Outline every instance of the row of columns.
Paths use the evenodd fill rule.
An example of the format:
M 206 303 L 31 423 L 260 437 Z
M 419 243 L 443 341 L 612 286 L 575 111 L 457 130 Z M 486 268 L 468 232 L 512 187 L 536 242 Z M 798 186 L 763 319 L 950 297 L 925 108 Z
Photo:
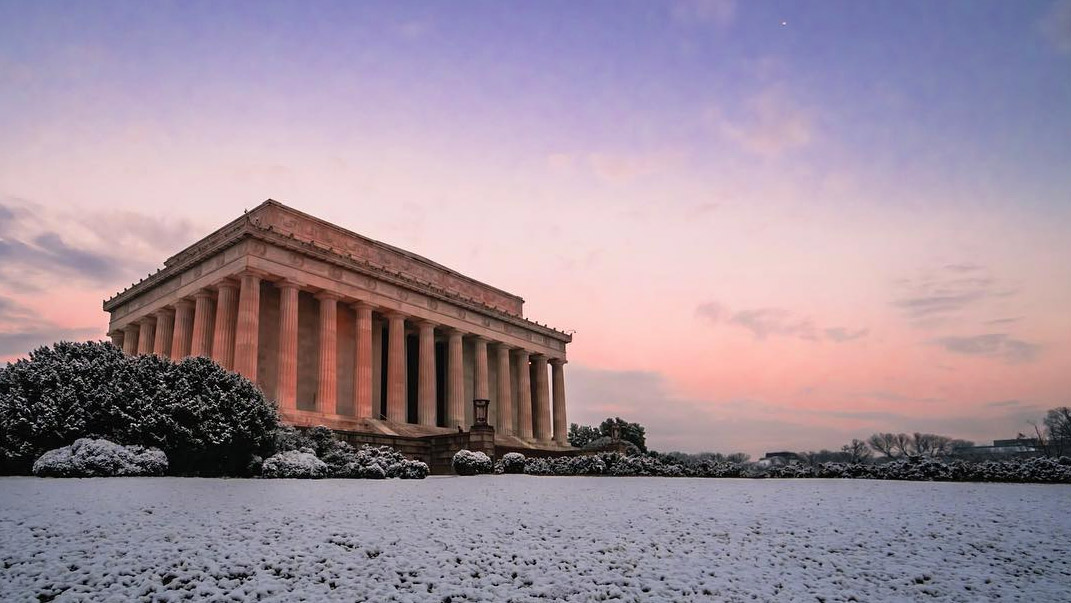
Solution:
M 129 354 L 156 354 L 177 359 L 189 356 L 210 356 L 219 364 L 256 382 L 260 308 L 260 275 L 244 272 L 238 282 L 227 280 L 216 284 L 216 294 L 206 289 L 196 292 L 193 301 L 181 300 L 127 327 L 112 340 Z M 548 384 L 547 357 L 496 341 L 495 427 L 498 432 L 530 440 L 568 442 L 564 379 L 564 360 L 550 359 L 553 386 Z M 278 370 L 275 397 L 281 409 L 297 409 L 298 299 L 301 286 L 285 279 L 276 283 L 280 291 Z M 325 291 L 315 295 L 319 303 L 319 357 L 316 411 L 333 413 L 338 397 L 337 340 L 338 295 Z M 407 421 L 405 329 L 406 314 L 387 312 L 388 334 L 386 394 L 386 418 L 397 423 Z M 356 315 L 354 373 L 354 408 L 356 417 L 372 417 L 372 314 L 374 307 L 364 301 L 349 302 Z M 417 418 L 420 425 L 437 425 L 435 329 L 440 325 L 424 320 L 419 322 Z M 448 328 L 445 421 L 448 427 L 464 426 L 465 392 L 463 359 L 464 331 Z M 475 335 L 474 398 L 490 399 L 488 339 Z M 516 407 L 512 390 L 511 355 L 518 369 Z M 514 407 L 519 431 L 513 434 Z

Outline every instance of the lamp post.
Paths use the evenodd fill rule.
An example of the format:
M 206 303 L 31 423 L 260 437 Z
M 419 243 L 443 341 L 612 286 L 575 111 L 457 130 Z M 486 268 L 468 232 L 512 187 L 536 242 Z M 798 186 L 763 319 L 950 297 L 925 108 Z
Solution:
M 488 408 L 491 401 L 487 399 L 476 399 L 473 401 L 474 405 L 475 426 L 488 426 Z

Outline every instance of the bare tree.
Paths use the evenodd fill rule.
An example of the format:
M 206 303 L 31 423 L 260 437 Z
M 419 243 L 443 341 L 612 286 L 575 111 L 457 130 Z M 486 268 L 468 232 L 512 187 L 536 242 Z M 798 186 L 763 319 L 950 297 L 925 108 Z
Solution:
M 846 456 L 847 462 L 854 463 L 866 463 L 871 459 L 872 455 L 871 451 L 868 447 L 866 442 L 858 439 L 853 439 L 850 443 L 842 447 L 842 454 Z
M 895 458 L 899 455 L 896 448 L 896 438 L 895 434 L 889 433 L 875 433 L 868 440 L 870 446 L 877 452 L 889 458 Z
M 896 451 L 898 451 L 898 456 L 915 456 L 915 451 L 913 445 L 913 441 L 912 437 L 904 433 L 900 433 L 893 436 L 893 446 Z
M 1048 442 L 1049 453 L 1053 456 L 1061 456 L 1071 450 L 1071 408 L 1065 406 L 1051 409 L 1047 413 L 1044 419 L 1045 430 Z

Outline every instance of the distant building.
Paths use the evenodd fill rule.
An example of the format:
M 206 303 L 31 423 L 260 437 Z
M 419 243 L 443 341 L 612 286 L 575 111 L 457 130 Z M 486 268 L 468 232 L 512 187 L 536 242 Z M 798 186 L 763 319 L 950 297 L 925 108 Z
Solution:
M 776 465 L 789 465 L 798 463 L 802 460 L 797 453 L 788 451 L 779 451 L 777 452 L 768 452 L 756 463 L 761 467 L 766 467 Z

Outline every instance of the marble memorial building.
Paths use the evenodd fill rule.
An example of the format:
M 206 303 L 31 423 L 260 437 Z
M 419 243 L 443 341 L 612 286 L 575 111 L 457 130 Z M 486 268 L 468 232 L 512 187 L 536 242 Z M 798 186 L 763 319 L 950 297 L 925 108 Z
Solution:
M 564 371 L 570 335 L 524 318 L 522 298 L 468 277 L 422 257 L 368 238 L 269 200 L 165 261 L 163 268 L 103 303 L 110 316 L 109 335 L 129 354 L 157 354 L 177 359 L 192 355 L 206 356 L 252 380 L 279 405 L 282 420 L 295 425 L 324 425 L 343 432 L 422 437 L 467 431 L 474 421 L 473 399 L 490 399 L 488 423 L 494 427 L 494 444 L 511 449 L 561 450 L 568 446 Z

